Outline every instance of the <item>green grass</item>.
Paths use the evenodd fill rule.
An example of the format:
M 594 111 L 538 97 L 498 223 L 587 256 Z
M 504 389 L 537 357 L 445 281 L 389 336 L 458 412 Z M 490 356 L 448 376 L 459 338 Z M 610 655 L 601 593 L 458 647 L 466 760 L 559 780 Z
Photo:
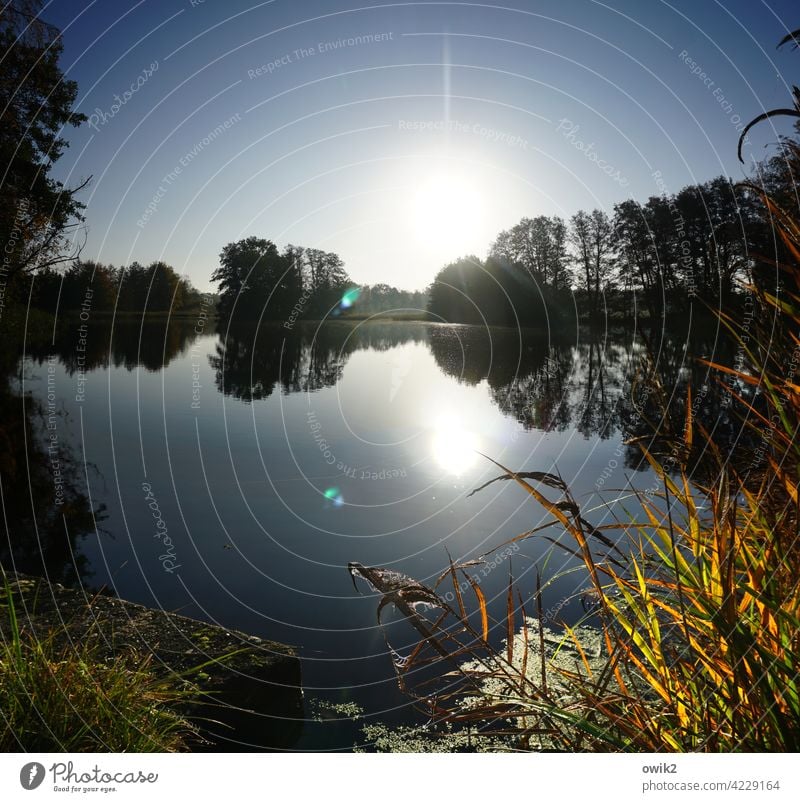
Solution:
M 0 587 L 0 613 L 8 620 L 0 646 L 0 751 L 69 752 L 173 752 L 186 750 L 196 738 L 196 731 L 177 710 L 194 700 L 196 689 L 183 679 L 161 676 L 152 670 L 150 658 L 128 653 L 104 661 L 92 645 L 92 633 L 73 646 L 58 645 L 55 632 L 36 637 L 21 631 L 10 587 L 4 576 L 4 587 Z

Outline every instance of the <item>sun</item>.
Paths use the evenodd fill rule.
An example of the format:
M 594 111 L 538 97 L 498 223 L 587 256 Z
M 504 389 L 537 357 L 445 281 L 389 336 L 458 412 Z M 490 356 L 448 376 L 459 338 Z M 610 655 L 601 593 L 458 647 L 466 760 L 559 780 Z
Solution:
M 449 259 L 465 254 L 465 244 L 473 241 L 475 233 L 483 227 L 484 212 L 482 196 L 474 184 L 464 175 L 455 172 L 439 171 L 422 179 L 410 194 L 408 206 L 408 221 L 418 244 L 435 253 L 445 254 Z

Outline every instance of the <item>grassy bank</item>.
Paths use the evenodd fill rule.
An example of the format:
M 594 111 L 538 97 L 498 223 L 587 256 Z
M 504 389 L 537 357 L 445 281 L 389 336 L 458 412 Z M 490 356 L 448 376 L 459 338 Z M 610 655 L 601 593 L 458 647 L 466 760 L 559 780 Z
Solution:
M 115 752 L 184 751 L 197 737 L 196 729 L 176 710 L 196 697 L 196 689 L 187 681 L 160 675 L 151 667 L 152 655 L 140 656 L 131 651 L 122 653 L 113 659 L 103 659 L 92 644 L 94 632 L 72 645 L 59 644 L 55 631 L 34 634 L 22 632 L 13 594 L 4 574 L 0 589 L 0 614 L 4 618 L 0 653 L 0 751 L 66 752 Z

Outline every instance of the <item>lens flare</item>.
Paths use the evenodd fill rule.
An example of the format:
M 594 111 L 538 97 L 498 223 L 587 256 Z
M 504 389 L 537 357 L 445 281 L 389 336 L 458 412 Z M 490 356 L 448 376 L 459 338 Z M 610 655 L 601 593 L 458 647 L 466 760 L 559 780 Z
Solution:
M 324 495 L 325 499 L 333 503 L 334 506 L 339 507 L 343 506 L 344 500 L 338 488 L 334 487 L 330 487 L 324 491 Z
M 353 288 L 344 293 L 340 302 L 340 308 L 347 309 L 353 306 L 357 300 L 360 294 L 360 288 Z

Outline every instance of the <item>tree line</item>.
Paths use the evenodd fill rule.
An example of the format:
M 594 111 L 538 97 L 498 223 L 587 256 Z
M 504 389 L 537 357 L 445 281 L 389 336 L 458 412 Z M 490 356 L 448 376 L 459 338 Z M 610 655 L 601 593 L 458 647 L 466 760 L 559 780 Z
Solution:
M 616 204 L 611 213 L 598 209 L 576 212 L 567 222 L 558 216 L 526 218 L 496 237 L 485 260 L 472 256 L 459 259 L 439 271 L 430 290 L 429 312 L 446 321 L 508 325 L 543 324 L 545 314 L 553 323 L 573 311 L 595 321 L 610 307 L 632 311 L 635 294 L 638 309 L 654 320 L 668 313 L 683 313 L 696 301 L 714 308 L 732 308 L 742 297 L 742 280 L 764 280 L 753 275 L 754 255 L 773 247 L 768 227 L 758 209 L 755 186 L 719 177 L 669 193 L 658 176 L 660 193 L 642 203 L 629 199 Z M 756 179 L 776 192 L 793 192 L 794 178 L 788 171 L 786 160 L 779 155 L 763 165 Z
M 426 290 L 410 291 L 402 290 L 385 283 L 378 283 L 373 285 L 360 285 L 356 307 L 357 311 L 364 315 L 387 313 L 408 314 L 412 315 L 423 312 L 428 308 L 428 295 Z
M 66 265 L 19 273 L 14 284 L 14 295 L 18 302 L 51 314 L 110 313 L 139 315 L 151 313 L 184 314 L 205 309 L 207 313 L 251 321 L 255 320 L 320 319 L 355 312 L 362 316 L 387 312 L 424 312 L 428 296 L 423 292 L 407 292 L 385 284 L 358 285 L 349 278 L 339 255 L 316 249 L 290 245 L 282 252 L 269 240 L 252 237 L 224 246 L 220 266 L 211 277 L 219 285 L 220 294 L 202 293 L 166 262 L 156 261 L 146 266 L 136 262 L 122 268 L 89 260 L 78 260 Z
M 186 277 L 181 276 L 169 265 L 159 260 L 146 266 L 135 262 L 125 267 L 116 267 L 91 261 L 79 260 L 62 269 L 49 267 L 30 276 L 26 275 L 18 277 L 15 288 L 18 298 L 24 297 L 30 306 L 52 314 L 66 315 L 75 314 L 93 314 L 128 313 L 132 314 L 159 313 L 179 314 L 197 310 L 202 306 L 212 312 L 216 302 L 215 297 L 199 292 Z
M 505 325 L 540 325 L 546 320 L 555 323 L 576 314 L 595 320 L 609 304 L 623 310 L 642 309 L 654 320 L 666 313 L 682 313 L 696 301 L 715 307 L 735 305 L 741 297 L 740 282 L 745 276 L 757 283 L 768 279 L 753 268 L 753 253 L 782 255 L 757 207 L 755 188 L 720 177 L 670 193 L 658 172 L 654 175 L 660 192 L 643 203 L 628 199 L 607 210 L 578 211 L 568 221 L 556 216 L 527 217 L 497 236 L 486 259 L 468 256 L 443 268 L 425 292 L 407 293 L 384 284 L 361 286 L 351 280 L 338 254 L 291 245 L 281 250 L 270 240 L 251 237 L 226 245 L 211 279 L 219 285 L 219 312 L 226 318 L 285 320 L 427 308 L 433 319 Z M 163 262 L 117 268 L 79 259 L 84 210 L 77 196 L 89 179 L 69 188 L 52 176 L 52 168 L 68 145 L 64 131 L 85 122 L 85 116 L 72 111 L 78 87 L 60 72 L 60 32 L 37 17 L 42 5 L 38 0 L 13 0 L 0 9 L 0 49 L 5 54 L 0 80 L 0 153 L 5 172 L 0 187 L 0 241 L 4 246 L 0 268 L 0 327 L 10 333 L 17 319 L 8 307 L 24 307 L 30 298 L 40 309 L 80 309 L 91 287 L 94 308 L 142 313 L 183 310 L 199 303 L 200 294 Z M 788 160 L 779 149 L 754 178 L 775 199 L 794 202 L 797 185 Z
M 427 299 L 425 292 L 407 292 L 385 284 L 359 285 L 350 278 L 339 255 L 319 249 L 289 244 L 282 251 L 272 240 L 252 236 L 225 245 L 220 255 L 220 264 L 210 278 L 219 288 L 218 314 L 227 321 L 280 320 L 290 326 L 302 319 L 318 320 L 355 314 L 363 315 L 405 311 L 420 312 L 425 310 Z

